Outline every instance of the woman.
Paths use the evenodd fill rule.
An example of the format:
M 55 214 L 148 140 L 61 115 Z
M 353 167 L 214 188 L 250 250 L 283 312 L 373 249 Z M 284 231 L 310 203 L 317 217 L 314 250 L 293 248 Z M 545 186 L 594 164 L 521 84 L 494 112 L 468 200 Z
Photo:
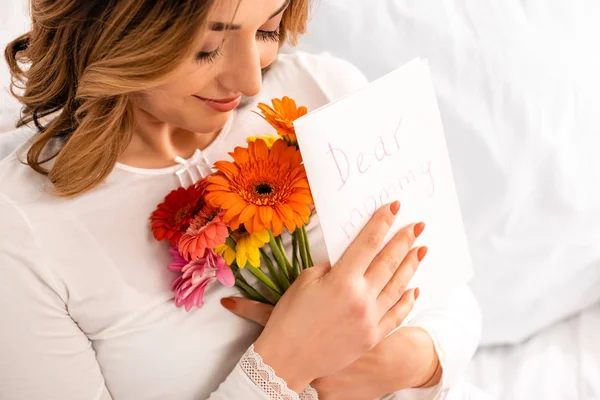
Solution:
M 400 207 L 398 202 L 381 208 L 334 269 L 323 263 L 303 274 L 272 312 L 235 296 L 235 290 L 216 286 L 206 293 L 204 307 L 189 313 L 174 307 L 167 248 L 150 237 L 148 217 L 166 193 L 183 183 L 183 174 L 202 160 L 217 161 L 247 137 L 268 129 L 262 120 L 249 112 L 258 101 L 289 95 L 312 110 L 365 84 L 363 76 L 343 61 L 306 55 L 278 56 L 279 44 L 303 31 L 308 11 L 307 0 L 104 0 L 32 0 L 32 31 L 9 44 L 6 53 L 15 83 L 24 87 L 22 124 L 33 122 L 39 131 L 31 142 L 0 163 L 0 320 L 4 327 L 0 349 L 0 399 L 292 399 L 300 397 L 332 399 L 371 399 L 395 391 L 398 398 L 435 398 L 452 385 L 474 352 L 479 335 L 479 317 L 476 305 L 466 285 L 407 319 L 419 291 L 403 291 L 426 250 L 412 247 L 424 225 L 408 225 L 379 253 L 381 242 Z M 221 298 L 226 309 L 257 322 L 268 323 L 265 330 L 227 311 L 218 303 Z M 311 241 L 317 243 L 319 232 L 313 226 Z M 241 108 L 242 95 L 251 103 Z M 18 62 L 31 63 L 27 70 Z M 387 336 L 403 322 L 404 327 Z

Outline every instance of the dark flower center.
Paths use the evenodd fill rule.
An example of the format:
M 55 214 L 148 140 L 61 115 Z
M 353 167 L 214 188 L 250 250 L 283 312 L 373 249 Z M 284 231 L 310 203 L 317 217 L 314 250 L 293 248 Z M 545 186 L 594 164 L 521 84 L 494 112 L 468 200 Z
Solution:
M 266 183 L 261 183 L 256 185 L 255 186 L 255 190 L 258 195 L 269 195 L 274 192 L 272 186 Z
M 179 224 L 186 216 L 188 213 L 190 209 L 190 206 L 188 205 L 178 210 L 174 217 L 174 222 L 175 224 Z

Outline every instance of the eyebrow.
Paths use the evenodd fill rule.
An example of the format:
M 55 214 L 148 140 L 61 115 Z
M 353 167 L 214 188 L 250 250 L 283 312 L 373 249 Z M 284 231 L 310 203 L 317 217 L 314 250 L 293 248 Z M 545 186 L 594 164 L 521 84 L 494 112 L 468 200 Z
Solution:
M 292 0 L 286 0 L 282 6 L 274 13 L 268 18 L 271 19 L 278 15 L 282 12 L 287 8 L 291 1 Z
M 242 29 L 240 25 L 233 24 L 220 22 L 212 22 L 209 28 L 213 31 L 239 30 Z M 291 0 L 286 0 L 282 6 L 274 13 L 268 18 L 271 19 L 278 15 L 286 9 L 290 5 Z
M 213 31 L 237 30 L 241 29 L 241 26 L 227 23 L 217 22 L 213 22 L 210 29 Z

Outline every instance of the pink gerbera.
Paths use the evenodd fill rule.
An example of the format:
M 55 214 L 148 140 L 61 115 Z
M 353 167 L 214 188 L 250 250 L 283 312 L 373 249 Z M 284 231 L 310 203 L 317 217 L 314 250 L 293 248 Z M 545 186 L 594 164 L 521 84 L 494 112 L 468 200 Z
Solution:
M 191 222 L 187 230 L 180 240 L 178 249 L 182 256 L 188 261 L 192 261 L 204 257 L 205 251 L 226 242 L 226 239 L 229 235 L 228 229 L 222 219 L 223 214 L 221 210 L 213 207 L 206 203 L 202 207 Z
M 170 246 L 169 251 L 173 257 L 172 262 L 168 265 L 168 269 L 174 272 L 181 272 L 184 266 L 185 267 L 188 263 L 189 262 L 185 260 L 176 247 Z
M 228 287 L 233 287 L 235 283 L 235 278 L 232 271 L 223 258 L 215 254 L 212 249 L 208 249 L 204 258 L 193 261 L 184 266 L 181 270 L 182 274 L 173 283 L 172 288 L 175 292 L 175 303 L 177 307 L 184 307 L 188 312 L 193 306 L 200 308 L 203 304 L 203 297 L 207 286 L 216 280 Z

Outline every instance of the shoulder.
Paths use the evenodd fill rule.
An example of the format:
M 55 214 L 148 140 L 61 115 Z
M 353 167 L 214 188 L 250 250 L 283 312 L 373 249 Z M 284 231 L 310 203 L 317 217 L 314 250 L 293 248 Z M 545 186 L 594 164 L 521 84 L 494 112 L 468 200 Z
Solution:
M 0 161 L 0 222 L 0 233 L 9 240 L 2 240 L 4 244 L 27 243 L 31 244 L 32 235 L 31 222 L 26 210 L 38 204 L 48 184 L 48 179 L 24 163 L 29 145 L 23 144 Z
M 14 150 L 0 161 L 0 196 L 16 204 L 22 203 L 25 204 L 36 202 L 49 186 L 49 181 L 47 177 L 35 171 L 25 163 L 29 146 L 28 142 Z
M 23 274 L 34 269 L 35 264 L 34 259 L 40 253 L 32 224 L 32 218 L 28 216 L 21 206 L 29 203 L 22 194 L 26 191 L 17 185 L 13 185 L 15 175 L 23 173 L 13 153 L 0 162 L 0 239 L 0 281 L 12 281 L 16 274 Z
M 0 242 L 0 279 L 14 286 L 15 290 L 21 290 L 42 301 L 52 299 L 64 303 L 66 298 L 64 286 L 56 276 L 55 267 L 55 258 L 48 246 L 48 238 L 61 238 L 65 228 L 64 221 L 53 206 L 57 202 L 52 199 L 48 189 L 51 186 L 47 177 L 35 171 L 24 162 L 30 144 L 24 144 L 0 161 Z M 52 297 L 46 297 L 50 292 Z
M 275 81 L 289 90 L 297 89 L 324 96 L 328 102 L 335 100 L 352 93 L 364 87 L 369 82 L 360 70 L 348 61 L 326 54 L 315 55 L 303 52 L 296 52 L 289 54 L 281 54 L 269 72 L 265 84 Z

